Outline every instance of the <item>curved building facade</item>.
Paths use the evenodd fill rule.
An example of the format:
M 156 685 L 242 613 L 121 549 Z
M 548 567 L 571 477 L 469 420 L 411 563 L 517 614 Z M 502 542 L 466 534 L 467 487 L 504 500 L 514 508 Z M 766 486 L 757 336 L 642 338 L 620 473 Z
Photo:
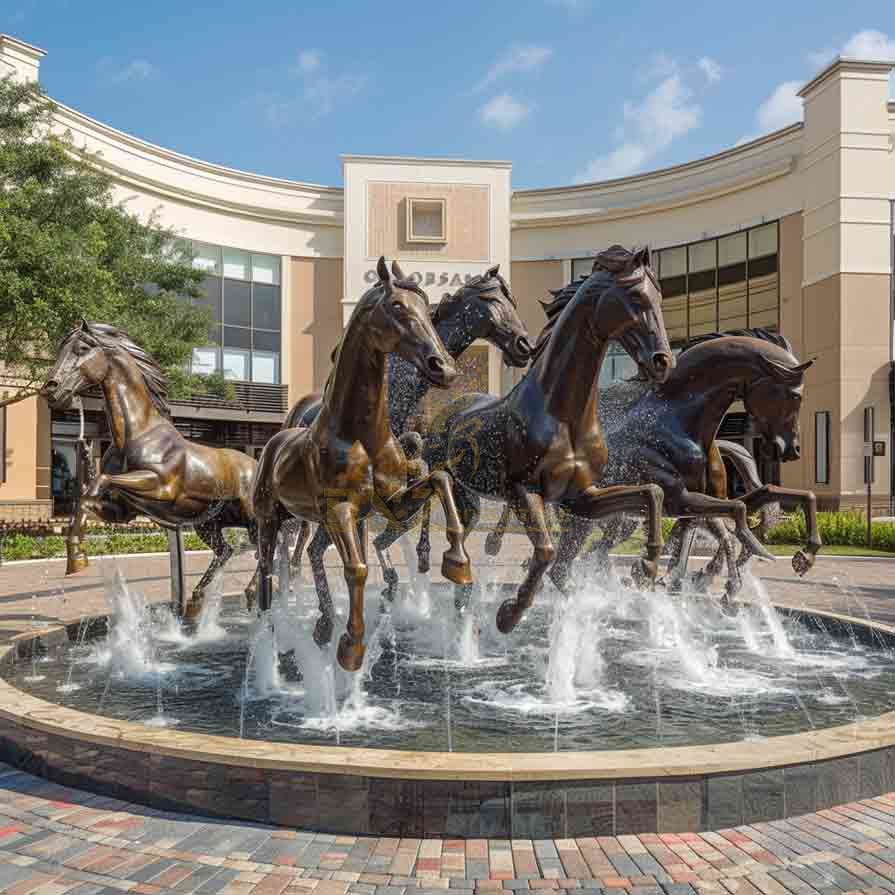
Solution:
M 792 487 L 813 488 L 825 506 L 864 505 L 867 442 L 882 441 L 887 455 L 873 463 L 873 499 L 877 512 L 890 508 L 893 381 L 893 208 L 895 204 L 895 104 L 889 98 L 890 63 L 838 59 L 803 87 L 804 122 L 704 159 L 616 181 L 513 191 L 510 162 L 394 157 L 343 156 L 343 186 L 331 187 L 267 177 L 214 165 L 144 142 L 61 105 L 56 120 L 112 174 L 118 194 L 138 215 L 152 215 L 190 241 L 205 278 L 205 300 L 215 321 L 211 344 L 193 353 L 194 371 L 220 370 L 236 384 L 239 400 L 231 404 L 206 398 L 174 404 L 176 424 L 190 437 L 256 452 L 278 426 L 288 405 L 325 382 L 331 353 L 356 300 L 369 285 L 379 254 L 398 259 L 435 300 L 496 262 L 508 276 L 529 330 L 536 334 L 544 323 L 539 300 L 591 265 L 594 254 L 611 243 L 651 245 L 662 284 L 667 328 L 675 345 L 704 332 L 759 326 L 779 330 L 791 340 L 799 357 L 817 359 L 807 375 L 802 418 L 802 459 L 764 472 Z M 43 517 L 66 510 L 77 421 L 32 399 L 0 411 L 0 517 Z M 476 345 L 463 357 L 459 388 L 504 392 L 516 377 L 487 345 Z M 0 36 L 0 73 L 37 79 L 43 51 L 8 36 Z M 723 432 L 757 450 L 759 438 L 741 406 L 726 419 Z M 88 400 L 88 432 L 101 450 L 106 436 L 101 408 Z M 603 382 L 628 374 L 629 361 L 613 353 L 600 374 Z

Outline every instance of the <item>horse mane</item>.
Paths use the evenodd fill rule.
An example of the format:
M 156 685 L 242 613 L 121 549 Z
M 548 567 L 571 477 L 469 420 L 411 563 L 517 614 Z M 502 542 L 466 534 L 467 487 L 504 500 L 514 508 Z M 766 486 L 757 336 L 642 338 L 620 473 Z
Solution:
M 682 354 L 696 345 L 721 338 L 733 336 L 755 338 L 777 346 L 795 357 L 795 353 L 792 343 L 782 334 L 763 328 L 738 329 L 729 331 L 708 333 L 691 338 L 681 351 Z
M 539 335 L 531 357 L 532 363 L 540 357 L 549 341 L 561 313 L 574 297 L 582 285 L 596 273 L 603 272 L 613 276 L 633 272 L 637 254 L 616 243 L 595 256 L 591 275 L 581 275 L 559 290 L 550 290 L 552 298 L 549 302 L 540 301 L 547 317 L 547 322 Z
M 514 308 L 518 307 L 515 299 L 510 290 L 509 285 L 505 279 L 498 271 L 498 264 L 481 274 L 474 276 L 453 292 L 446 292 L 436 306 L 429 311 L 433 323 L 437 323 L 441 318 L 446 310 L 452 306 L 468 290 L 480 295 L 497 289 Z
M 155 359 L 141 347 L 134 342 L 126 332 L 111 324 L 99 323 L 85 323 L 72 330 L 63 341 L 64 346 L 74 335 L 79 335 L 83 340 L 110 351 L 121 349 L 133 359 L 144 380 L 152 403 L 163 416 L 170 418 L 171 413 L 167 395 L 168 389 L 167 377 Z

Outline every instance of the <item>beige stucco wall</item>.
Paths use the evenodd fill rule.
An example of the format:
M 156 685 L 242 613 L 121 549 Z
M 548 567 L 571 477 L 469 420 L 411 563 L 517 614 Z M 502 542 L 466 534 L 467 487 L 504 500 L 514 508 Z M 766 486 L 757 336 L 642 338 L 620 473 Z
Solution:
M 34 500 L 39 496 L 37 484 L 48 485 L 49 441 L 45 446 L 38 444 L 45 433 L 39 423 L 39 417 L 47 417 L 45 401 L 42 408 L 38 407 L 40 399 L 33 397 L 20 402 L 8 405 L 6 424 L 6 481 L 0 485 L 0 501 Z M 40 459 L 42 470 L 37 467 Z M 5 392 L 0 389 L 0 396 Z
M 341 335 L 342 329 L 341 293 L 343 272 L 341 259 L 297 258 L 290 258 L 290 281 L 288 295 L 283 298 L 288 303 L 289 327 L 289 352 L 288 379 L 290 403 L 294 403 L 309 392 L 321 390 L 331 369 L 331 354 Z

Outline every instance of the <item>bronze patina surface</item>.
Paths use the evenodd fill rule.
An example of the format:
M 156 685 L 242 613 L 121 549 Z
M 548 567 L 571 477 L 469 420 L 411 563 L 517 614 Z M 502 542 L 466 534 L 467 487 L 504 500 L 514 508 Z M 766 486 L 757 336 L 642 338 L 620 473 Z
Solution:
M 380 280 L 360 298 L 342 338 L 318 414 L 309 427 L 282 430 L 266 445 L 260 459 L 252 498 L 258 523 L 261 609 L 266 611 L 271 605 L 273 561 L 281 523 L 292 516 L 323 524 L 341 555 L 350 599 L 348 626 L 339 643 L 338 660 L 346 670 L 358 670 L 364 655 L 363 603 L 367 569 L 361 522 L 373 509 L 402 523 L 412 518 L 431 497 L 437 494 L 444 508 L 449 548 L 443 556 L 442 573 L 450 580 L 462 585 L 472 581 L 469 560 L 463 544 L 464 535 L 454 498 L 450 473 L 440 469 L 414 480 L 405 451 L 391 430 L 388 414 L 388 354 L 397 353 L 415 366 L 434 386 L 447 387 L 456 376 L 454 363 L 430 320 L 427 296 L 417 284 L 406 279 L 396 262 L 390 271 L 383 257 L 376 268 Z M 320 589 L 321 615 L 314 633 L 318 643 L 329 642 L 333 624 L 333 608 L 326 589 Z
M 635 575 L 644 582 L 655 578 L 661 544 L 662 491 L 654 484 L 598 486 L 609 456 L 598 416 L 598 375 L 610 341 L 618 340 L 647 376 L 663 381 L 675 364 L 663 323 L 660 292 L 647 249 L 634 253 L 615 245 L 597 256 L 592 274 L 558 291 L 546 309 L 549 320 L 537 343 L 532 364 L 520 383 L 504 398 L 478 394 L 464 395 L 446 408 L 426 442 L 424 456 L 431 468 L 447 468 L 458 484 L 457 497 L 464 529 L 469 532 L 479 516 L 480 496 L 507 501 L 535 547 L 528 571 L 515 599 L 504 601 L 498 612 L 498 627 L 505 634 L 514 628 L 531 603 L 556 552 L 545 519 L 545 504 L 556 503 L 574 515 L 592 519 L 624 510 L 648 515 L 647 555 L 635 564 Z M 457 599 L 462 605 L 468 597 L 468 591 Z
M 255 529 L 250 507 L 251 488 L 256 461 L 239 451 L 209 447 L 186 440 L 171 423 L 165 376 L 155 361 L 122 331 L 109 324 L 84 322 L 63 340 L 56 363 L 40 392 L 53 407 L 66 407 L 74 397 L 98 385 L 103 393 L 112 444 L 103 457 L 99 474 L 88 484 L 82 496 L 70 538 L 77 546 L 72 555 L 77 566 L 87 565 L 79 543 L 88 511 L 109 523 L 124 523 L 141 514 L 168 528 L 190 525 L 214 553 L 213 561 L 195 589 L 186 614 L 197 614 L 206 588 L 216 571 L 232 556 L 232 549 L 222 535 L 225 527 L 245 527 L 253 539 Z
M 527 331 L 518 314 L 516 302 L 505 279 L 499 274 L 499 265 L 495 265 L 480 276 L 474 277 L 453 293 L 446 293 L 439 304 L 430 309 L 430 316 L 437 332 L 451 356 L 457 360 L 477 339 L 485 340 L 499 348 L 507 366 L 520 368 L 527 364 L 532 351 Z M 398 437 L 410 462 L 421 460 L 422 438 L 409 430 L 411 424 L 417 425 L 413 415 L 432 386 L 431 382 L 413 365 L 398 355 L 389 357 L 389 418 L 392 432 Z M 391 519 L 387 528 L 375 538 L 374 543 L 387 585 L 387 594 L 392 598 L 399 580 L 386 550 L 407 530 L 408 525 Z M 300 399 L 290 411 L 283 428 L 309 425 L 319 412 L 320 398 L 313 395 Z M 325 577 L 322 573 L 324 552 L 332 542 L 324 526 L 318 526 L 308 551 L 319 588 L 325 586 Z M 294 571 L 300 569 L 300 556 L 308 535 L 308 524 L 303 522 L 292 560 Z M 420 571 L 428 571 L 430 544 L 427 536 L 418 547 Z M 418 461 L 411 475 L 417 478 L 425 473 L 425 465 Z M 423 510 L 423 531 L 427 533 L 430 503 Z

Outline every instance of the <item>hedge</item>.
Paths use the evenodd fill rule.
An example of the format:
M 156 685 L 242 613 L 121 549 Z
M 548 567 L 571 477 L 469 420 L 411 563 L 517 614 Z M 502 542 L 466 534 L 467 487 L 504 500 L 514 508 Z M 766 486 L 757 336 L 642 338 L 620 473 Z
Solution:
M 818 529 L 823 543 L 828 545 L 866 547 L 867 526 L 865 515 L 858 511 L 818 512 Z M 804 543 L 807 537 L 805 517 L 799 512 L 786 518 L 769 530 L 766 540 L 768 544 L 789 544 Z M 877 549 L 895 552 L 895 522 L 871 522 L 871 546 Z

